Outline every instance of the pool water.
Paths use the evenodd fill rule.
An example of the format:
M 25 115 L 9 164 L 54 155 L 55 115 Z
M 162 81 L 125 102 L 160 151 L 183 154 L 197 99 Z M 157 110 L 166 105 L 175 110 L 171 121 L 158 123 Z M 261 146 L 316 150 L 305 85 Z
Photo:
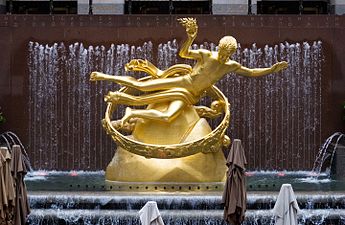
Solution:
M 279 191 L 282 184 L 286 183 L 290 183 L 295 191 L 345 191 L 345 180 L 336 180 L 331 178 L 326 174 L 316 174 L 309 171 L 250 171 L 246 172 L 247 182 L 247 191 Z M 109 190 L 109 186 L 106 184 L 104 171 L 63 171 L 65 172 L 57 171 L 35 171 L 27 174 L 25 181 L 28 191 L 102 191 Z M 172 191 L 178 191 L 177 188 Z

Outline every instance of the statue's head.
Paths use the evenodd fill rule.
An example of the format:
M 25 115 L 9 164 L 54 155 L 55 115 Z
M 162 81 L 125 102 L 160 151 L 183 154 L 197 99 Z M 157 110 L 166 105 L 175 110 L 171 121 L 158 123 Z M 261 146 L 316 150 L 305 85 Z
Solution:
M 220 39 L 218 47 L 218 60 L 223 63 L 225 63 L 232 54 L 236 51 L 237 47 L 237 42 L 235 38 L 231 36 L 224 36 L 224 37 Z

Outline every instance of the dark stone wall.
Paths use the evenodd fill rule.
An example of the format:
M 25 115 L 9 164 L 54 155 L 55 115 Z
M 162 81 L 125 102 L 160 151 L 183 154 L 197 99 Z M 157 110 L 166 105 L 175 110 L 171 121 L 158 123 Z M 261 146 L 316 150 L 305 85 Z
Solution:
M 28 70 L 27 66 L 28 46 L 29 41 L 34 41 L 51 44 L 57 42 L 64 42 L 68 44 L 81 41 L 85 45 L 103 45 L 108 46 L 112 43 L 127 43 L 133 45 L 141 45 L 146 41 L 151 41 L 155 44 L 164 43 L 174 38 L 180 43 L 185 37 L 185 32 L 176 21 L 178 16 L 53 16 L 0 15 L 0 105 L 8 122 L 0 127 L 0 131 L 10 130 L 16 132 L 27 147 L 28 143 Z M 321 140 L 325 140 L 328 136 L 337 131 L 344 132 L 345 128 L 341 104 L 345 101 L 345 64 L 342 60 L 345 56 L 345 16 L 196 16 L 199 24 L 199 35 L 195 43 L 201 43 L 205 41 L 217 43 L 220 37 L 228 34 L 235 36 L 245 48 L 256 41 L 258 46 L 271 45 L 286 41 L 291 43 L 307 41 L 322 40 L 325 58 L 324 62 L 322 83 L 323 103 L 321 126 L 322 130 Z M 314 152 L 308 152 L 305 161 L 292 168 L 291 164 L 287 163 L 282 167 L 277 164 L 271 165 L 261 168 L 257 165 L 267 165 L 257 160 L 265 161 L 265 157 L 259 157 L 254 161 L 249 162 L 249 168 L 266 169 L 311 169 L 312 162 L 318 151 L 317 147 Z M 110 149 L 105 157 L 99 157 L 103 161 L 92 162 L 84 168 L 77 168 L 72 164 L 64 163 L 57 166 L 56 170 L 77 169 L 104 169 L 111 157 L 114 149 Z M 61 153 L 60 161 L 68 161 L 71 153 Z M 38 149 L 32 148 L 27 150 L 30 156 L 35 157 L 38 153 Z M 44 162 L 36 167 L 45 168 Z M 293 160 L 287 157 L 286 161 Z

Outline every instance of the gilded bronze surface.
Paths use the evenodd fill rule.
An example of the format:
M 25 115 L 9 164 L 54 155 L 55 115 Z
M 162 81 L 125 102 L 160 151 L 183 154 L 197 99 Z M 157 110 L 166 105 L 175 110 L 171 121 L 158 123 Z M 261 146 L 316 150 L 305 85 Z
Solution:
M 217 152 L 225 145 L 229 144 L 225 135 L 225 132 L 229 124 L 230 117 L 229 104 L 227 100 L 217 88 L 213 86 L 211 90 L 216 94 L 222 96 L 222 105 L 221 109 L 226 111 L 222 121 L 213 131 L 190 142 L 184 143 L 182 137 L 177 140 L 174 140 L 177 135 L 181 132 L 181 126 L 176 127 L 172 131 L 174 137 L 167 136 L 167 129 L 172 129 L 174 124 L 178 123 L 183 115 L 179 115 L 171 122 L 160 122 L 144 121 L 146 122 L 139 121 L 135 124 L 134 135 L 135 138 L 130 138 L 122 134 L 119 130 L 115 129 L 110 118 L 115 107 L 112 103 L 108 103 L 108 105 L 103 125 L 106 130 L 112 137 L 117 144 L 128 151 L 149 158 L 162 158 L 166 159 L 171 158 L 179 158 L 195 154 L 199 152 L 207 153 L 208 152 Z M 200 118 L 198 112 L 203 116 L 208 116 L 213 117 L 219 114 L 217 110 L 203 106 L 204 107 L 197 106 L 192 109 L 188 105 L 184 107 L 184 114 L 197 114 L 198 116 L 193 123 L 189 126 L 183 129 L 185 132 L 179 136 L 188 136 L 189 132 Z M 152 130 L 159 134 L 164 134 L 164 139 L 165 143 L 157 143 L 159 135 L 147 135 L 148 130 Z M 139 138 L 142 134 L 147 138 Z M 130 122 L 126 125 L 129 126 Z M 187 123 L 183 123 L 184 126 Z
M 118 154 L 109 165 L 106 174 L 107 179 L 121 181 L 133 181 L 133 176 L 135 181 L 161 181 L 162 177 L 166 177 L 166 173 L 170 174 L 168 180 L 186 182 L 179 171 L 181 167 L 168 167 L 166 172 L 159 172 L 157 178 L 150 177 L 151 172 L 139 177 L 123 173 L 125 166 L 134 165 L 132 161 L 127 165 L 124 156 L 123 149 L 135 154 L 126 156 L 127 160 L 135 158 L 138 166 L 134 171 L 158 171 L 151 163 L 147 163 L 143 158 L 138 159 L 135 155 L 144 156 L 148 159 L 156 158 L 160 160 L 180 158 L 184 161 L 193 155 L 203 154 L 210 159 L 200 160 L 206 163 L 219 163 L 223 164 L 222 168 L 208 172 L 202 166 L 196 170 L 192 170 L 193 175 L 184 177 L 191 182 L 212 181 L 217 182 L 223 179 L 226 170 L 224 157 L 219 161 L 219 149 L 230 144 L 230 139 L 225 135 L 230 119 L 229 103 L 226 97 L 213 85 L 227 73 L 234 72 L 243 76 L 255 77 L 277 72 L 287 67 L 287 62 L 279 62 L 268 68 L 250 69 L 229 58 L 237 50 L 237 40 L 231 36 L 226 36 L 221 39 L 218 46 L 218 52 L 201 49 L 191 51 L 190 47 L 196 37 L 198 30 L 196 19 L 192 18 L 183 18 L 178 21 L 186 29 L 187 39 L 183 44 L 179 53 L 180 57 L 197 61 L 194 67 L 184 64 L 177 64 L 163 71 L 146 60 L 140 59 L 134 59 L 124 66 L 127 71 L 138 71 L 146 73 L 150 76 L 140 79 L 129 76 L 117 76 L 94 72 L 90 76 L 90 81 L 98 81 L 103 80 L 115 82 L 125 87 L 115 92 L 110 91 L 104 98 L 108 105 L 103 123 L 105 129 L 118 145 Z M 118 105 L 141 106 L 148 106 L 144 109 L 136 109 L 127 107 L 125 114 L 120 120 L 112 120 L 112 115 Z M 222 122 L 213 130 L 209 128 L 207 121 L 202 118 L 213 118 L 223 116 Z M 206 96 L 212 97 L 212 102 L 210 106 L 196 106 L 200 99 Z M 211 178 L 216 172 L 222 174 L 214 180 Z M 186 165 L 182 170 L 185 176 L 189 169 Z M 123 135 L 123 131 L 131 132 L 130 136 Z M 199 178 L 199 172 L 204 172 L 203 176 Z M 115 167 L 122 171 L 114 171 Z

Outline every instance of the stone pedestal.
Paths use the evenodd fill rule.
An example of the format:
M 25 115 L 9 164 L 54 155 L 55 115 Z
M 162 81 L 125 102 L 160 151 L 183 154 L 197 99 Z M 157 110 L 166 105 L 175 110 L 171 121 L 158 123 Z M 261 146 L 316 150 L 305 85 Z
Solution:
M 78 14 L 81 15 L 87 15 L 89 12 L 89 0 L 78 0 L 78 4 L 77 6 L 78 10 Z
M 120 15 L 124 14 L 124 7 L 125 1 L 123 0 L 92 0 L 92 11 L 94 15 Z M 78 0 L 78 14 L 88 14 L 89 12 L 89 0 Z
M 331 0 L 331 10 L 332 14 L 341 15 L 345 14 L 345 1 L 343 0 Z
M 230 1 L 226 0 L 214 0 L 212 4 L 212 10 L 214 15 L 247 15 L 248 13 L 248 0 L 234 0 Z
M 257 7 L 258 9 L 257 4 L 257 0 L 253 0 L 251 1 L 252 5 L 251 3 L 252 7 L 251 5 L 252 9 L 251 7 L 251 13 L 253 14 L 257 14 Z

